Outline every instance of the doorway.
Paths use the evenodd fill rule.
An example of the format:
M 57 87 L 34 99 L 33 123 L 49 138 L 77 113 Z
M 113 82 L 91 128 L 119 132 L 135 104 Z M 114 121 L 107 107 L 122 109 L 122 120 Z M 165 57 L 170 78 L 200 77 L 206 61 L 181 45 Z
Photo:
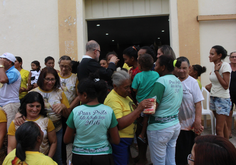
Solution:
M 118 55 L 120 61 L 118 65 L 121 66 L 123 65 L 123 50 L 130 46 L 137 45 L 141 47 L 144 46 L 149 46 L 153 45 L 155 54 L 157 50 L 161 45 L 170 45 L 169 24 L 169 16 L 157 16 L 155 17 L 131 18 L 123 19 L 99 20 L 87 21 L 88 33 L 88 40 L 95 40 L 100 44 L 101 48 L 101 52 L 100 59 L 105 58 L 106 54 L 111 51 L 115 51 Z

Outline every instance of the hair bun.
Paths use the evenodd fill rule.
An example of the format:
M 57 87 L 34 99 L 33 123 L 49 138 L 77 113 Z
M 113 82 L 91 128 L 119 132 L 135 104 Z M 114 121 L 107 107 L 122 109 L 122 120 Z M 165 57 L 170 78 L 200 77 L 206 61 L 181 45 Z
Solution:
M 206 67 L 204 65 L 202 68 L 202 73 L 206 72 Z

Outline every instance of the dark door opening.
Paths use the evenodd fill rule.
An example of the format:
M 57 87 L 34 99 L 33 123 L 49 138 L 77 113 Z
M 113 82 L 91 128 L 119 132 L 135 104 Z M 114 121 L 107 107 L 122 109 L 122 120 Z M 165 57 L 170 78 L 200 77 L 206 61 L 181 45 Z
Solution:
M 155 54 L 159 46 L 164 45 L 170 45 L 169 26 L 169 16 L 159 16 L 157 17 L 147 17 L 139 18 L 121 19 L 105 20 L 101 20 L 87 21 L 88 29 L 88 40 L 96 40 L 100 44 L 101 48 L 101 52 L 100 59 L 105 58 L 106 54 L 111 51 L 115 51 L 118 55 L 120 60 L 119 66 L 123 65 L 123 50 L 128 47 L 135 45 L 139 45 L 140 47 L 153 45 L 155 48 Z

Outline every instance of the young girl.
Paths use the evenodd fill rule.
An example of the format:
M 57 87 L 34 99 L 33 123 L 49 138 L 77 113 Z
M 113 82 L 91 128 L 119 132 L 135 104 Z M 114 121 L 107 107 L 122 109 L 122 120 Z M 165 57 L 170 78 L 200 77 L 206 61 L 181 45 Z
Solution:
M 206 68 L 207 67 L 203 66 L 196 64 L 197 65 L 192 65 L 191 69 L 190 67 L 189 75 L 196 79 L 201 90 L 202 88 L 202 87 L 201 83 L 198 78 L 199 77 L 200 77 L 202 73 L 206 72 Z
M 137 59 L 138 55 L 139 47 L 137 46 L 131 46 L 127 48 L 123 51 L 123 55 L 124 61 L 129 67 L 133 67 L 129 70 L 129 74 L 131 75 L 131 81 L 133 81 L 134 77 L 137 73 L 141 72 L 138 67 Z
M 31 68 L 32 70 L 30 72 L 28 82 L 28 91 L 32 89 L 37 87 L 37 82 L 40 74 L 40 70 L 41 66 L 40 67 L 40 62 L 35 60 L 36 61 L 32 61 L 31 64 Z
M 97 165 L 101 164 L 105 165 L 109 165 L 113 164 L 112 149 L 108 139 L 107 131 L 111 136 L 110 142 L 115 144 L 119 144 L 120 140 L 117 127 L 118 122 L 117 121 L 113 111 L 111 108 L 102 104 L 99 104 L 98 99 L 99 91 L 104 91 L 100 89 L 106 88 L 106 83 L 98 78 L 90 76 L 90 77 L 81 81 L 78 86 L 78 94 L 83 105 L 78 106 L 74 108 L 69 117 L 67 121 L 67 128 L 64 137 L 64 142 L 67 143 L 73 142 L 72 157 L 72 163 L 76 165 L 79 161 L 81 165 L 87 163 Z M 75 138 L 73 137 L 75 132 Z

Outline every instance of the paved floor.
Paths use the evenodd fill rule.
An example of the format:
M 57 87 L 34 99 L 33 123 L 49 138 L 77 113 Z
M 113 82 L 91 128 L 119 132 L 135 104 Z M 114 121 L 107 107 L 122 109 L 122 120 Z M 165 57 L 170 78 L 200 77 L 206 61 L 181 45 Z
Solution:
M 235 148 L 236 146 L 236 120 L 235 123 L 234 129 L 232 129 L 232 138 L 230 138 L 230 142 L 234 144 Z M 211 134 L 211 128 L 209 123 L 208 122 L 208 127 L 203 130 L 205 131 L 201 134 L 203 135 L 207 135 Z M 133 145 L 131 148 L 131 153 L 133 158 L 137 156 L 138 154 L 138 153 L 135 147 Z M 150 154 L 149 147 L 147 151 L 147 155 L 148 163 L 147 161 L 146 165 L 150 165 L 151 163 L 150 158 Z

